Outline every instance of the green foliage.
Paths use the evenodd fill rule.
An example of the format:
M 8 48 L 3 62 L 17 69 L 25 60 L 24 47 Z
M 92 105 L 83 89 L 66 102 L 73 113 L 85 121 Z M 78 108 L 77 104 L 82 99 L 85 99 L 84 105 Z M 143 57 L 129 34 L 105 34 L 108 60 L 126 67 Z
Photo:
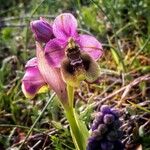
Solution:
M 87 28 L 95 33 L 97 34 L 95 35 L 100 35 L 102 36 L 104 34 L 105 30 L 104 24 L 100 17 L 98 18 L 97 16 L 98 10 L 99 9 L 94 6 L 96 5 L 91 5 L 90 7 L 86 6 L 88 7 L 83 6 L 85 7 L 82 7 L 81 11 L 82 17 L 83 20 L 85 25 Z
M 11 38 L 12 38 L 12 29 L 10 28 L 4 28 L 2 31 L 2 39 L 7 41 L 8 40 Z

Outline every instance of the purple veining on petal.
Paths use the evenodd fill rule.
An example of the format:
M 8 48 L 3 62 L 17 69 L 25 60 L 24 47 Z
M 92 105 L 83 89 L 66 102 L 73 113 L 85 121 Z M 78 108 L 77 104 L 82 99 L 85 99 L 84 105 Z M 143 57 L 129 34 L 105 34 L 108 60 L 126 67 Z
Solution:
M 41 20 L 37 20 L 33 21 L 30 23 L 31 29 L 34 34 L 35 38 L 37 41 L 46 43 L 47 42 L 54 37 L 53 35 L 52 26 L 45 20 L 47 19 L 41 18 L 39 19 Z
M 65 53 L 64 49 L 65 45 L 64 47 L 64 42 L 60 41 L 60 40 L 55 38 L 55 39 L 49 41 L 46 45 L 44 50 L 45 52 L 45 56 L 51 66 L 52 65 L 54 67 L 60 67 L 62 59 L 64 58 Z
M 41 75 L 39 70 L 37 66 L 37 59 L 35 58 L 33 58 L 27 62 L 26 67 L 26 71 L 24 76 L 22 80 L 22 89 L 26 97 L 28 97 L 33 98 L 41 87 L 45 85 L 46 85 L 46 84 L 42 76 Z
M 102 48 L 103 50 L 102 45 L 95 37 L 88 35 L 82 34 L 84 35 L 80 34 L 77 40 L 77 41 L 81 49 L 82 50 L 86 51 L 93 59 L 98 60 L 102 55 L 103 54 L 102 50 Z
M 58 15 L 54 21 L 53 26 L 53 32 L 56 38 L 66 41 L 68 41 L 66 40 L 70 37 L 76 37 L 77 35 L 77 21 L 73 15 L 69 13 L 62 13 L 64 14 L 60 14 L 59 17 Z

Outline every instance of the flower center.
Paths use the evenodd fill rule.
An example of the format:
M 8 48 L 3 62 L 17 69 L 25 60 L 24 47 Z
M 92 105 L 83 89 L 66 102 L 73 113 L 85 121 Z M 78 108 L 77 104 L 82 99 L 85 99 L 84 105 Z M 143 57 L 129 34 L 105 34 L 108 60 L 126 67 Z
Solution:
M 73 38 L 69 38 L 68 43 L 66 50 L 66 55 L 69 60 L 70 64 L 74 69 L 75 70 L 82 70 L 83 68 L 83 62 L 81 56 L 81 52 L 78 45 L 76 44 Z
M 85 76 L 85 68 L 83 64 L 83 59 L 82 61 L 81 55 L 82 55 L 79 47 L 76 43 L 74 39 L 71 36 L 68 40 L 68 41 L 65 52 L 66 56 L 66 58 L 65 56 L 66 60 L 65 62 L 63 61 L 65 67 L 64 68 L 65 71 L 64 72 L 68 73 L 73 77 L 74 77 L 78 80 L 84 80 Z
M 89 56 L 89 54 L 82 50 L 80 48 L 76 43 L 74 39 L 73 38 L 69 38 L 65 51 L 65 57 L 61 64 L 61 71 L 64 81 L 69 83 L 72 86 L 78 86 L 80 82 L 81 81 L 86 80 L 90 82 L 92 82 L 96 80 L 99 75 L 99 68 L 95 61 Z

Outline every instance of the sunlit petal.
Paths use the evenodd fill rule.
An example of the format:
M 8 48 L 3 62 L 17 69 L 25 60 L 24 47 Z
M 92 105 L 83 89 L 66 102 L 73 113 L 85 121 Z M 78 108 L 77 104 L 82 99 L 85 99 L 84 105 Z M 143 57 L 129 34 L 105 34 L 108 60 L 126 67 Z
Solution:
M 102 45 L 95 37 L 88 35 L 86 35 L 82 34 L 84 35 L 79 35 L 78 39 L 77 40 L 79 45 L 81 49 L 82 50 L 86 51 L 93 59 L 97 60 L 101 57 L 103 53 L 102 51 L 103 47 L 102 49 Z
M 71 37 L 76 37 L 77 35 L 77 21 L 73 15 L 69 13 L 62 13 L 64 14 L 60 14 L 59 17 L 58 15 L 54 21 L 53 26 L 53 32 L 56 38 L 67 41 L 68 38 Z

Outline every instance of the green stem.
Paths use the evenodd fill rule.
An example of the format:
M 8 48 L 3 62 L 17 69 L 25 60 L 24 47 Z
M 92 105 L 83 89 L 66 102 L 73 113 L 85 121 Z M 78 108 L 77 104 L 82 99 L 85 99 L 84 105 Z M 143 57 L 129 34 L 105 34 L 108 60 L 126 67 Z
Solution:
M 84 145 L 82 141 L 83 141 L 83 137 L 80 131 L 76 120 L 75 117 L 73 108 L 69 107 L 66 111 L 66 116 L 70 125 L 71 133 L 73 139 L 76 149 L 77 150 L 85 150 Z
M 84 142 L 84 138 L 81 132 L 77 121 L 75 115 L 76 117 L 74 107 L 73 108 L 74 103 L 74 87 L 71 86 L 67 84 L 67 90 L 68 96 L 69 106 L 66 106 L 64 107 L 66 116 L 70 125 L 71 134 L 76 148 L 76 150 L 85 150 L 85 146 L 83 140 Z
M 74 102 L 74 87 L 73 87 L 68 84 L 67 85 L 67 89 L 68 95 L 69 105 L 72 109 L 73 108 Z

